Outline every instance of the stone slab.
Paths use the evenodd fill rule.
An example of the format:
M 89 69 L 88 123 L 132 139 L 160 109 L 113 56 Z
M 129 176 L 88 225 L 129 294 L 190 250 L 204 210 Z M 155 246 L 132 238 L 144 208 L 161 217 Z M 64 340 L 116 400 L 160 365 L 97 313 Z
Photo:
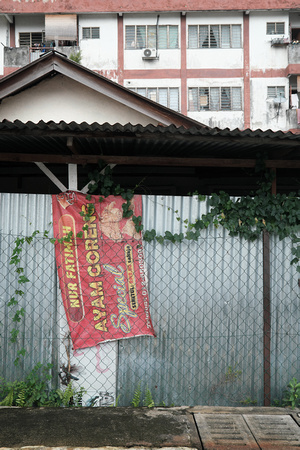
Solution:
M 31 446 L 46 447 L 87 447 L 92 448 L 109 447 L 176 447 L 201 448 L 200 442 L 192 415 L 187 412 L 187 408 L 157 408 L 153 409 L 143 408 L 13 408 L 0 408 L 0 447 L 11 448 L 18 448 Z

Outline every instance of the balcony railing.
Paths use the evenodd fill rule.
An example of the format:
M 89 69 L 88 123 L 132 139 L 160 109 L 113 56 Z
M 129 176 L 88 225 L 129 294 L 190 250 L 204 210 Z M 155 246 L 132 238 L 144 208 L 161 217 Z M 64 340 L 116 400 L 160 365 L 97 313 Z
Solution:
M 37 59 L 42 56 L 46 52 L 50 50 L 54 50 L 54 49 L 64 54 L 69 58 L 71 54 L 76 54 L 80 50 L 79 46 L 66 46 L 58 47 L 60 46 L 56 47 L 31 47 L 30 50 L 30 62 L 31 62 Z
M 290 39 L 287 37 L 283 37 L 279 38 L 273 38 L 271 41 L 271 46 L 276 47 L 280 47 L 288 45 L 290 43 Z
M 80 50 L 79 46 L 50 47 L 36 47 L 23 46 L 19 47 L 4 47 L 4 67 L 22 67 L 33 61 L 34 61 L 44 54 L 46 51 L 54 49 L 64 54 L 69 58 L 72 53 L 75 54 Z

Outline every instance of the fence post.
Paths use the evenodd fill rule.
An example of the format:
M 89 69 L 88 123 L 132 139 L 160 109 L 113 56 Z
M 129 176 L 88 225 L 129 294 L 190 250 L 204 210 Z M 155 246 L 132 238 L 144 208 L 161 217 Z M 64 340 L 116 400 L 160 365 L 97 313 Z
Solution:
M 268 232 L 264 230 L 263 235 L 263 345 L 264 347 L 263 352 L 264 388 L 264 406 L 270 406 L 271 402 L 271 292 L 270 269 L 270 241 Z M 271 192 L 274 196 L 277 192 L 276 169 L 271 167 L 271 172 L 273 175 L 273 179 L 271 187 Z
M 263 354 L 264 386 L 264 406 L 270 406 L 271 394 L 271 325 L 271 312 L 270 289 L 270 252 L 269 233 L 266 231 L 264 231 L 263 236 L 263 347 L 264 345 Z

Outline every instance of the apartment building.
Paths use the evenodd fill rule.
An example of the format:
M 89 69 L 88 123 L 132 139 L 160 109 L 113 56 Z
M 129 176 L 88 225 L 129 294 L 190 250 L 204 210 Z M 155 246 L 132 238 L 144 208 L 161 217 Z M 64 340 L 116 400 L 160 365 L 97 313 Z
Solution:
M 233 2 L 217 2 L 205 0 L 200 4 L 194 0 L 161 3 L 156 0 L 146 3 L 136 0 L 130 4 L 116 0 L 110 2 L 95 0 L 75 1 L 1 0 L 0 5 L 0 76 L 4 76 L 41 56 L 51 47 L 68 55 L 81 55 L 81 64 L 109 78 L 138 93 L 212 127 L 245 129 L 300 130 L 299 98 L 300 86 L 300 7 L 296 10 L 294 2 L 269 0 Z

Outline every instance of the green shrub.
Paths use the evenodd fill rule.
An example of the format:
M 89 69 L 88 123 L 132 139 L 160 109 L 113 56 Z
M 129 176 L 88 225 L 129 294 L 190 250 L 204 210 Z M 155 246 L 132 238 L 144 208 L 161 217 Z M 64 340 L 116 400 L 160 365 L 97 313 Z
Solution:
M 85 391 L 82 387 L 77 391 L 70 382 L 65 390 L 55 389 L 50 389 L 50 382 L 51 378 L 50 371 L 53 365 L 47 364 L 44 366 L 39 362 L 29 373 L 24 381 L 19 381 L 9 382 L 0 377 L 0 406 L 17 406 L 21 407 L 44 406 L 48 406 L 55 407 L 62 406 L 66 407 L 71 406 L 82 406 L 82 398 Z

